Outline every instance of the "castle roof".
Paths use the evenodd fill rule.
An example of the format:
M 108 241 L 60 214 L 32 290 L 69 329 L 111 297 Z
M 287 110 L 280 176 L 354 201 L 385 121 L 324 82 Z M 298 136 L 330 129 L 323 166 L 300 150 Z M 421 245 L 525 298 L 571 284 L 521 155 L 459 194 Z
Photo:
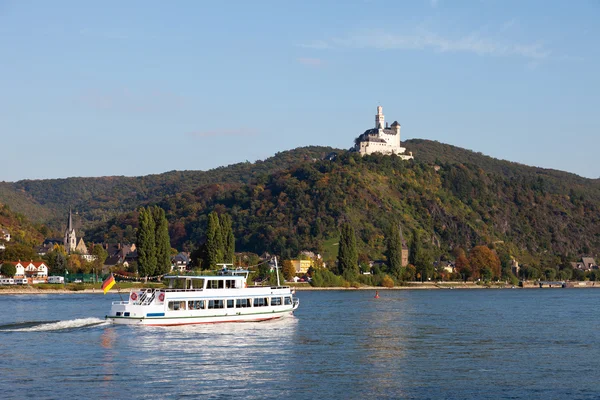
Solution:
M 391 127 L 400 126 L 400 124 L 396 121 L 394 121 L 391 126 Z

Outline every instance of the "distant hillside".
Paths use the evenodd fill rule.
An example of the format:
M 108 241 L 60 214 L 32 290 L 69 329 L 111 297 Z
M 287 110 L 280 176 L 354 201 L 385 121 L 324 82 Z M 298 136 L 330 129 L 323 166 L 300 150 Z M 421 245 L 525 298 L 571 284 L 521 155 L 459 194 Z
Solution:
M 586 254 L 597 255 L 600 249 L 600 182 L 564 172 L 537 168 L 497 159 L 453 146 L 426 140 L 410 140 L 405 143 L 416 159 L 405 163 L 397 158 L 374 155 L 362 158 L 355 154 L 337 150 L 338 156 L 333 162 L 322 158 L 335 149 L 324 147 L 307 147 L 280 153 L 262 162 L 237 164 L 208 171 L 184 171 L 138 177 L 73 178 L 56 180 L 26 181 L 0 185 L 0 193 L 30 202 L 31 212 L 50 212 L 55 226 L 63 222 L 69 205 L 79 212 L 88 240 L 134 240 L 137 221 L 135 209 L 141 205 L 157 204 L 166 209 L 173 246 L 191 249 L 203 241 L 207 214 L 213 210 L 231 213 L 239 249 L 260 253 L 265 250 L 281 254 L 293 254 L 300 250 L 331 250 L 336 241 L 340 221 L 351 221 L 355 225 L 362 253 L 372 258 L 382 258 L 385 230 L 393 220 L 401 222 L 406 238 L 410 241 L 413 229 L 421 231 L 429 246 L 440 255 L 448 253 L 455 245 L 469 248 L 481 243 L 494 244 L 515 257 L 556 262 L 555 254 L 566 258 Z
M 410 141 L 407 145 L 415 153 L 416 161 L 404 162 L 397 158 L 374 155 L 361 158 L 356 154 L 341 152 L 337 160 L 301 161 L 290 168 L 259 177 L 249 183 L 235 183 L 203 185 L 193 192 L 172 194 L 157 203 L 166 210 L 171 226 L 173 245 L 190 247 L 202 242 L 207 214 L 213 210 L 230 213 L 233 218 L 238 249 L 256 252 L 268 251 L 292 255 L 303 249 L 321 251 L 336 239 L 341 221 L 351 221 L 357 231 L 361 252 L 372 258 L 381 257 L 384 249 L 384 232 L 392 221 L 399 221 L 409 241 L 413 230 L 420 230 L 428 245 L 440 255 L 447 254 L 456 246 L 470 248 L 479 244 L 494 244 L 507 254 L 523 259 L 535 259 L 556 263 L 561 259 L 553 256 L 573 257 L 582 254 L 597 254 L 600 249 L 600 202 L 598 198 L 598 182 L 559 171 L 549 171 L 495 159 L 455 147 L 428 141 Z M 127 213 L 92 232 L 99 238 L 119 237 L 126 230 L 134 232 L 135 216 Z
M 10 242 L 4 244 L 9 246 L 15 244 L 23 244 L 29 246 L 40 245 L 44 238 L 44 234 L 51 233 L 45 226 L 35 226 L 22 214 L 13 212 L 7 205 L 0 203 L 0 228 L 7 230 L 11 236 Z
M 259 176 L 287 168 L 299 162 L 316 158 L 321 158 L 333 149 L 314 146 L 281 152 L 263 161 L 240 163 L 207 171 L 172 171 L 161 174 L 138 177 L 125 177 L 121 176 L 90 178 L 75 178 L 40 180 L 24 180 L 13 183 L 0 182 L 0 199 L 14 209 L 27 215 L 34 221 L 48 223 L 57 229 L 62 229 L 70 206 L 78 212 L 84 230 L 103 222 L 112 217 L 146 204 L 158 202 L 166 196 L 195 190 L 199 186 L 214 183 L 234 182 L 238 183 L 249 182 Z

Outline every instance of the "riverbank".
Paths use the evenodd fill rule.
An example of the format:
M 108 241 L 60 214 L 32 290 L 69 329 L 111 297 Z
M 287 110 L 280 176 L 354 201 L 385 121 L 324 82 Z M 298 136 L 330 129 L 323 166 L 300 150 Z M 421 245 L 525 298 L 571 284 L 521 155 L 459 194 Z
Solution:
M 298 291 L 359 290 L 383 291 L 390 290 L 427 290 L 496 289 L 539 289 L 539 285 L 535 282 L 525 282 L 524 287 L 518 287 L 507 284 L 499 283 L 487 286 L 483 284 L 478 284 L 474 282 L 445 282 L 441 283 L 427 282 L 409 282 L 402 286 L 398 286 L 390 288 L 367 286 L 344 288 L 346 287 L 313 287 L 308 284 L 292 284 L 291 287 Z M 58 285 L 55 287 L 39 287 L 28 285 L 30 286 L 0 286 L 0 295 L 41 294 L 104 294 L 101 289 L 93 287 L 88 288 L 79 286 L 70 288 Z M 598 288 L 600 285 L 595 285 L 595 282 L 568 282 L 568 288 Z M 131 287 L 116 289 L 109 290 L 109 293 L 114 294 L 123 293 L 128 294 Z M 560 289 L 561 286 L 556 285 L 554 286 L 545 286 L 541 289 Z M 135 287 L 138 289 L 144 289 L 144 287 Z

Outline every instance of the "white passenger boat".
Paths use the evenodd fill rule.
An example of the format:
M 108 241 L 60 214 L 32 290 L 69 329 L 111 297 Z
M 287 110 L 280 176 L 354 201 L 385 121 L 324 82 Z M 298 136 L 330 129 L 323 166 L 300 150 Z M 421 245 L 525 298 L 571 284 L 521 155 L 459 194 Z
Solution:
M 168 288 L 132 290 L 129 294 L 129 300 L 113 302 L 110 313 L 105 318 L 116 324 L 125 324 L 161 326 L 233 322 L 243 322 L 262 321 L 281 318 L 292 315 L 300 303 L 288 286 L 246 286 L 248 271 L 223 269 L 217 276 L 191 276 L 175 275 L 163 277 L 168 283 Z

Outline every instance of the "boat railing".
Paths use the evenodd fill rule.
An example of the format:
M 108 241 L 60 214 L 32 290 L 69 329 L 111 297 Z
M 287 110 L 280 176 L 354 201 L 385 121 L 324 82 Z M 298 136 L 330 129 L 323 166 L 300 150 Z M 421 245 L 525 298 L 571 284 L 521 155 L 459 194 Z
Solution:
M 203 291 L 203 289 L 202 288 L 184 289 L 178 289 L 167 288 L 163 289 L 160 289 L 160 291 L 169 292 L 192 292 Z

